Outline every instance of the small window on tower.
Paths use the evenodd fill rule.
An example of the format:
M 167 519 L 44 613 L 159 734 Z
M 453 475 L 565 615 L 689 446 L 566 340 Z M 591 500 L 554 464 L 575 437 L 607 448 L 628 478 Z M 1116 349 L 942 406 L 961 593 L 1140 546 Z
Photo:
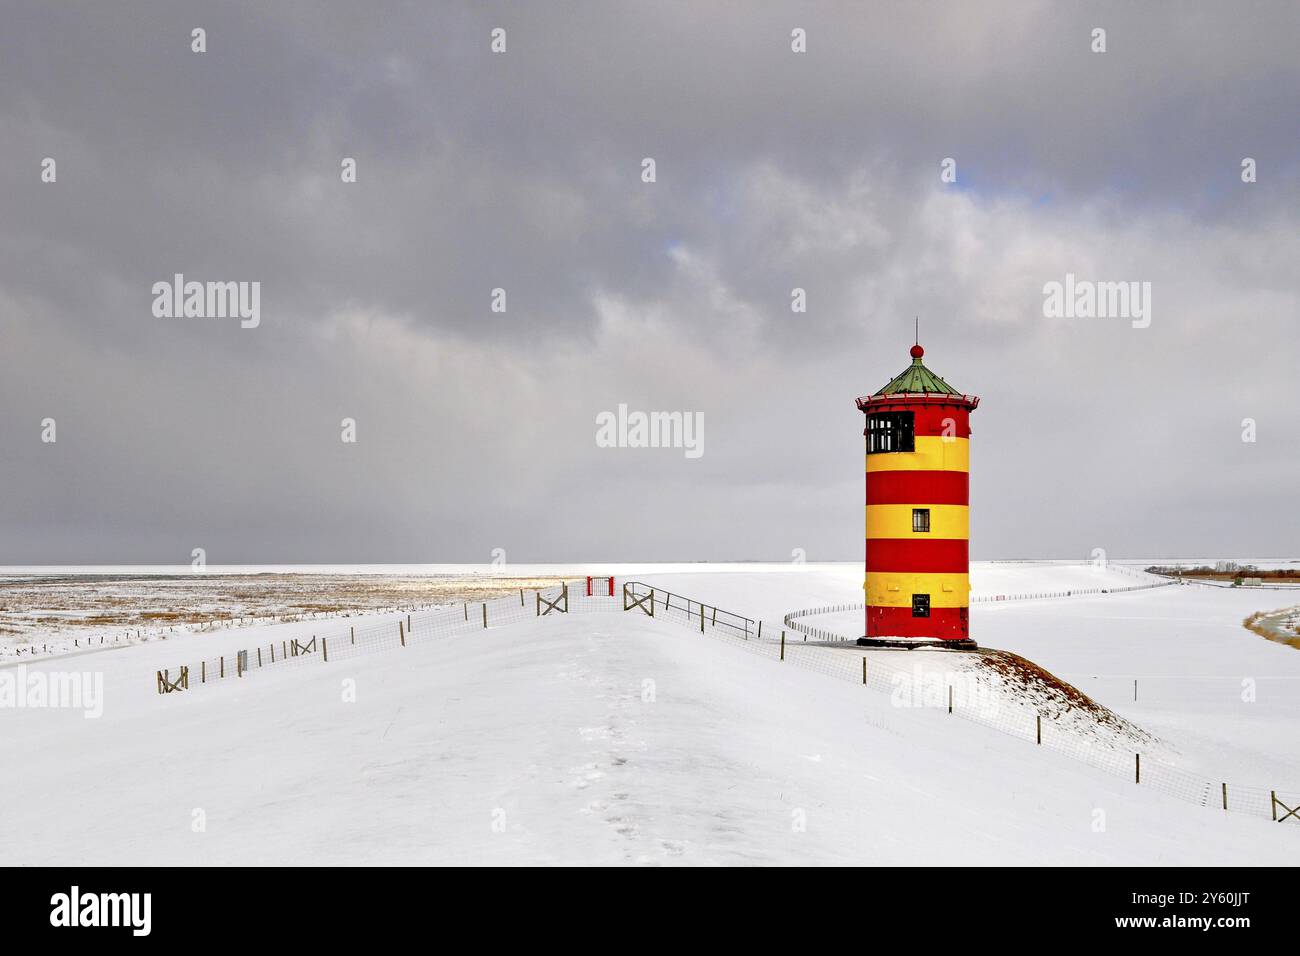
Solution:
M 913 519 L 913 533 L 926 533 L 930 532 L 930 509 L 913 509 L 912 515 Z
M 875 412 L 867 415 L 867 454 L 915 451 L 914 428 L 914 417 L 912 412 Z
M 912 616 L 915 618 L 928 618 L 930 615 L 930 594 L 913 594 L 912 599 Z

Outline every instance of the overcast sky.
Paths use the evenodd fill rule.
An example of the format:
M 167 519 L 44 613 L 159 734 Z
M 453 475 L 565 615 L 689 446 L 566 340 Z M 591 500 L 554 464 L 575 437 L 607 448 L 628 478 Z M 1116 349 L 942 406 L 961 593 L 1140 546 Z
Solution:
M 487 562 L 500 547 L 511 562 L 730 559 L 856 560 L 863 550 L 862 417 L 853 404 L 907 366 L 915 315 L 930 368 L 982 402 L 972 418 L 972 557 L 1296 555 L 1300 541 L 1300 161 L 1300 4 L 1282 3 L 373 3 L 2 3 L 0 13 L 0 563 L 187 563 L 198 546 L 211 562 Z M 152 285 L 178 272 L 195 281 L 260 281 L 262 321 L 154 317 Z M 1046 318 L 1043 286 L 1066 277 L 1151 283 L 1150 327 L 1122 318 Z M 597 414 L 630 408 L 703 414 L 704 453 L 596 446 Z M 357 183 L 341 182 L 342 158 L 356 158 Z M 506 29 L 506 53 L 490 51 L 492 28 Z M 792 288 L 806 289 L 807 312 L 791 312 Z M 341 419 L 356 419 L 356 443 L 341 441 Z M 206 53 L 191 51 L 192 28 L 206 29 Z M 807 53 L 791 51 L 793 29 L 806 30 Z M 56 182 L 41 182 L 44 158 L 56 159 Z M 957 182 L 941 181 L 943 159 L 955 159 Z M 1106 53 L 1091 52 L 1095 27 L 1105 28 Z M 496 287 L 506 289 L 506 313 L 490 310 Z M 1242 182 L 1244 158 L 1256 160 L 1257 182 Z M 655 159 L 656 182 L 641 181 L 645 157 Z

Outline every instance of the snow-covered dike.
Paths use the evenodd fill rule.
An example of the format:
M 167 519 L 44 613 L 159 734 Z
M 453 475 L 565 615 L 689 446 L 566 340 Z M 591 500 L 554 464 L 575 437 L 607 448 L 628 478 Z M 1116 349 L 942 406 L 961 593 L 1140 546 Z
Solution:
M 861 568 L 853 565 L 643 566 L 620 574 L 749 616 L 745 640 L 726 640 L 721 626 L 702 636 L 677 602 L 653 620 L 617 599 L 574 599 L 573 614 L 535 618 L 534 595 L 490 601 L 487 630 L 475 605 L 412 614 L 388 611 L 173 632 L 147 640 L 0 665 L 0 679 L 22 672 L 43 687 L 85 671 L 94 707 L 0 706 L 0 760 L 6 768 L 6 813 L 0 816 L 0 863 L 903 863 L 1267 863 L 1292 861 L 1300 826 L 1271 824 L 1266 808 L 1239 813 L 1273 786 L 1290 801 L 1300 774 L 1296 685 L 1300 652 L 1247 631 L 1240 622 L 1272 595 L 1187 586 L 1118 593 L 1145 577 L 1137 570 L 1041 562 L 974 566 L 974 582 L 1015 592 L 1084 591 L 1071 597 L 997 602 L 972 607 L 973 633 L 989 651 L 979 655 L 792 644 L 782 664 L 775 642 L 786 610 L 860 600 Z M 316 654 L 233 677 L 237 651 L 267 650 L 328 636 L 330 662 Z M 1189 803 L 1161 791 L 1163 766 L 1205 781 Z M 158 695 L 153 672 L 190 664 L 190 692 Z M 1102 704 L 1077 706 L 1050 674 L 1040 679 L 1014 653 L 1046 668 Z M 862 613 L 818 616 L 852 637 Z M 1143 785 L 1125 775 L 1134 751 L 1142 752 Z M 1233 814 L 1218 809 L 1220 780 L 1229 781 Z M 973 709 L 997 704 L 992 720 L 971 720 Z M 958 703 L 951 717 L 942 699 L 954 684 Z M 1042 717 L 1043 746 L 1034 745 L 1035 714 Z M 896 687 L 899 668 L 918 673 Z M 873 681 L 860 686 L 864 656 Z
M 105 675 L 105 708 L 97 721 L 67 709 L 6 712 L 0 762 L 23 770 L 6 775 L 6 813 L 0 817 L 0 864 L 427 863 L 888 863 L 920 866 L 941 863 L 1290 863 L 1296 848 L 1263 823 L 1181 804 L 1049 752 L 932 710 L 898 710 L 885 695 L 732 649 L 670 622 L 619 613 L 548 618 L 326 664 L 263 671 L 253 680 L 212 683 L 200 693 L 156 695 L 148 677 L 163 647 L 142 645 L 90 656 Z

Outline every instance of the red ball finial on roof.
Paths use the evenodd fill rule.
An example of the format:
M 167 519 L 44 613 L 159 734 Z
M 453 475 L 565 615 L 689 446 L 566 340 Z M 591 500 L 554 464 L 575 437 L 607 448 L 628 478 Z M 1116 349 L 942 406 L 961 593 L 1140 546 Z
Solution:
M 910 350 L 910 354 L 913 359 L 921 359 L 924 355 L 924 349 L 918 344 L 914 344 Z

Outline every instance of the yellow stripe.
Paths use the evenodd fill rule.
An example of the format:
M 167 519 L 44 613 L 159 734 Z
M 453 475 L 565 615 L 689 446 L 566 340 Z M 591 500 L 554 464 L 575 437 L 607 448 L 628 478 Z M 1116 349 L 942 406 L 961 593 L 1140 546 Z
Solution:
M 891 452 L 866 455 L 866 472 L 901 470 L 943 470 L 969 472 L 969 440 L 965 438 L 934 436 L 917 436 L 915 440 L 915 452 Z
M 865 534 L 866 538 L 908 538 L 916 540 L 935 539 L 965 539 L 969 537 L 969 507 L 964 505 L 914 505 L 891 504 L 889 505 L 866 505 Z M 930 512 L 930 532 L 913 532 L 912 527 L 914 506 L 928 508 Z
M 873 572 L 867 574 L 864 589 L 866 593 L 866 603 L 870 605 L 893 607 L 912 607 L 912 594 L 929 594 L 931 608 L 952 608 L 969 606 L 969 576 L 964 574 L 908 573 Z

